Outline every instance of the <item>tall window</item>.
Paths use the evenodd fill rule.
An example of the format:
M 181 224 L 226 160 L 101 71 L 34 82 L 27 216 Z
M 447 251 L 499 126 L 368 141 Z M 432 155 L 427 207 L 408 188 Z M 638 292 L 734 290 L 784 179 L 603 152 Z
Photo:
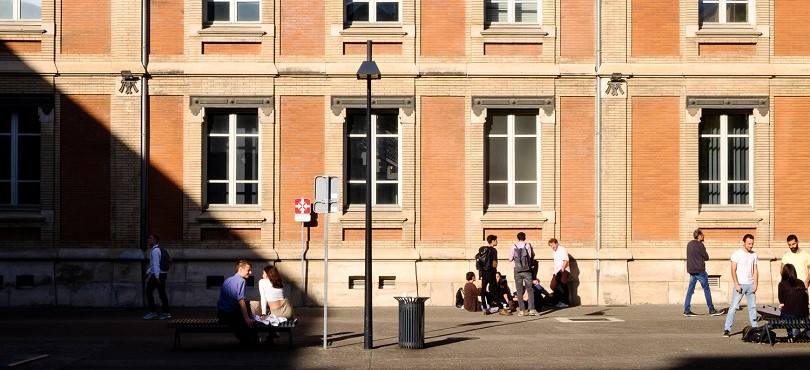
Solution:
M 536 110 L 529 111 L 495 111 L 488 116 L 486 124 L 487 153 L 486 174 L 486 201 L 489 206 L 497 205 L 510 206 L 526 206 L 539 204 L 539 177 L 540 129 L 539 118 Z
M 32 21 L 41 20 L 41 0 L 0 0 L 0 21 Z
M 400 126 L 397 111 L 376 111 L 371 117 L 371 124 L 376 128 L 372 133 L 371 152 L 377 153 L 374 163 L 372 183 L 372 199 L 373 205 L 399 205 L 401 189 L 399 173 L 400 159 Z M 348 110 L 346 121 L 346 177 L 347 181 L 346 194 L 348 204 L 365 204 L 366 174 L 368 162 L 368 146 L 366 138 L 366 116 L 364 110 Z
M 40 172 L 41 125 L 35 109 L 29 109 L 21 111 L 14 111 L 0 110 L 0 205 L 11 206 L 34 206 L 40 204 L 40 187 L 41 183 Z
M 701 24 L 710 23 L 731 24 L 752 23 L 751 14 L 753 0 L 700 0 L 699 5 L 699 16 Z
M 207 23 L 229 23 L 252 22 L 256 22 L 260 21 L 260 6 L 261 2 L 258 0 L 204 0 L 205 7 L 204 16 Z
M 206 182 L 207 188 L 206 192 L 208 205 L 254 205 L 259 203 L 259 125 L 257 112 L 252 110 L 233 112 L 218 111 L 214 110 L 206 115 Z
M 700 175 L 700 204 L 705 205 L 751 205 L 751 197 L 753 152 L 752 147 L 753 117 L 750 112 L 704 110 L 700 125 L 699 171 Z
M 485 15 L 487 24 L 539 24 L 539 0 L 485 0 Z
M 345 0 L 345 9 L 344 14 L 346 23 L 359 22 L 400 22 L 401 4 L 400 0 Z

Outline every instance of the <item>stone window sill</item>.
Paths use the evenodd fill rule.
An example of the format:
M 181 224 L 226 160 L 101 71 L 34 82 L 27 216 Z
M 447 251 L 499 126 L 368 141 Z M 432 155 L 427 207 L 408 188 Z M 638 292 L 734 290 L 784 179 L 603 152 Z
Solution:
M 762 216 L 752 209 L 748 207 L 742 208 L 721 210 L 713 207 L 708 209 L 704 207 L 695 219 L 699 227 L 706 228 L 756 228 L 759 222 L 763 220 Z

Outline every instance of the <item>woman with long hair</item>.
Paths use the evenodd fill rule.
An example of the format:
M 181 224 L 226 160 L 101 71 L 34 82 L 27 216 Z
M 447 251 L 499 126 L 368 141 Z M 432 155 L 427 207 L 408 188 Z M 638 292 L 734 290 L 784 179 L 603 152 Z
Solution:
M 269 312 L 277 317 L 282 317 L 286 319 L 291 319 L 294 315 L 292 306 L 284 296 L 283 289 L 283 285 L 280 274 L 277 268 L 273 265 L 269 265 L 264 268 L 262 278 L 259 282 L 260 300 L 260 312 L 263 320 Z
M 795 267 L 791 264 L 784 264 L 781 274 L 782 278 L 778 286 L 778 298 L 780 303 L 781 317 L 786 318 L 807 318 L 810 313 L 808 307 L 808 293 L 803 281 L 798 279 Z M 792 340 L 793 336 L 801 334 L 799 329 L 787 329 L 788 340 Z

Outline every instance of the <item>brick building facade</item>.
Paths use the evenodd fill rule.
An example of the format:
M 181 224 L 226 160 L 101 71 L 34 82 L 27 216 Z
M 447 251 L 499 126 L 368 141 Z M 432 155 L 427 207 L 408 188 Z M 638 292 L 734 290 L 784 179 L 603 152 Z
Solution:
M 466 272 L 474 269 L 473 256 L 488 234 L 498 234 L 502 259 L 518 231 L 524 231 L 539 253 L 541 281 L 552 272 L 547 239 L 556 236 L 569 250 L 574 266 L 573 302 L 583 304 L 681 303 L 686 285 L 685 248 L 694 228 L 703 228 L 711 260 L 707 266 L 717 298 L 730 296 L 729 258 L 745 233 L 754 233 L 760 261 L 760 300 L 773 301 L 786 235 L 810 238 L 810 182 L 802 180 L 810 167 L 810 152 L 799 141 L 810 134 L 810 50 L 805 29 L 810 3 L 799 0 L 606 1 L 592 0 L 273 0 L 154 0 L 150 1 L 98 0 L 91 4 L 60 0 L 10 0 L 11 7 L 0 7 L 0 145 L 0 296 L 0 305 L 135 306 L 142 304 L 142 247 L 146 232 L 159 233 L 175 259 L 168 288 L 173 306 L 212 306 L 222 277 L 231 276 L 236 259 L 252 259 L 255 271 L 274 260 L 288 282 L 288 293 L 295 305 L 322 305 L 325 282 L 329 283 L 329 305 L 356 306 L 363 304 L 364 184 L 367 146 L 377 153 L 373 188 L 374 304 L 393 305 L 399 294 L 430 296 L 429 305 L 449 305 Z M 303 226 L 293 218 L 293 199 L 312 196 L 314 176 L 338 176 L 342 183 L 338 212 L 329 216 L 329 275 L 324 279 L 324 216 Z M 383 78 L 373 82 L 373 141 L 365 142 L 365 83 L 354 76 L 365 56 L 368 39 Z M 500 269 L 511 276 L 511 264 L 502 260 Z

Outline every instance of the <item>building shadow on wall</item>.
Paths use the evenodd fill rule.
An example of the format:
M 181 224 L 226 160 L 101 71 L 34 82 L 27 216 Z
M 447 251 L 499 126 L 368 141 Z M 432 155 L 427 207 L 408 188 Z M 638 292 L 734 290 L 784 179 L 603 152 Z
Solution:
M 569 253 L 569 266 L 571 270 L 568 282 L 570 298 L 570 302 L 572 306 L 581 306 L 581 298 L 578 293 L 580 282 L 580 269 L 578 265 L 577 259 Z

